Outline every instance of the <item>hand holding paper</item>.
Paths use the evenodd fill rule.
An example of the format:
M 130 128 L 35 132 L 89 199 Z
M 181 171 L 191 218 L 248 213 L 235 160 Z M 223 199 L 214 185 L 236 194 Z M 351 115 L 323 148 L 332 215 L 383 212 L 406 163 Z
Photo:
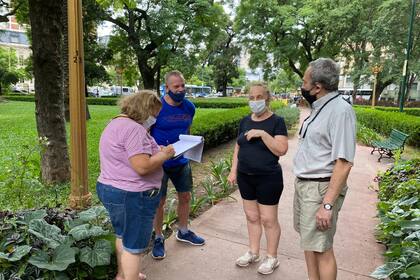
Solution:
M 196 161 L 197 162 L 201 162 L 202 155 L 204 144 L 204 139 L 202 136 L 186 135 L 181 134 L 179 137 L 179 141 L 178 141 L 173 144 L 174 150 L 175 148 L 175 153 L 174 157 L 176 157 L 183 154 L 185 158 Z

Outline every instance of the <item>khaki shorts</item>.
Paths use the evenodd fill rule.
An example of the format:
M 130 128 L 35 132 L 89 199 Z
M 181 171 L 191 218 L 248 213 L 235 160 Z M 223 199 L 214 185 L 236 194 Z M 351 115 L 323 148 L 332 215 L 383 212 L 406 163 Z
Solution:
M 336 226 L 338 215 L 343 203 L 347 190 L 347 186 L 345 186 L 334 204 L 333 209 L 332 225 L 330 229 L 323 231 L 318 230 L 316 226 L 316 214 L 322 203 L 324 197 L 327 191 L 329 182 L 304 181 L 296 178 L 295 183 L 294 206 L 294 229 L 300 234 L 301 240 L 301 248 L 306 251 L 324 252 L 332 248 L 334 235 L 336 231 Z

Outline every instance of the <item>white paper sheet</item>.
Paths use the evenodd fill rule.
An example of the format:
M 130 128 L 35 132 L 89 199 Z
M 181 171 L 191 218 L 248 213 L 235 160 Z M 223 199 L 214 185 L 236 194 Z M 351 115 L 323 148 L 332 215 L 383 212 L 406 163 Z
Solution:
M 174 157 L 177 157 L 181 155 L 188 159 L 193 160 L 197 162 L 201 162 L 203 149 L 204 145 L 204 139 L 202 136 L 186 135 L 181 134 L 179 137 L 179 141 L 178 141 L 173 144 L 174 150 L 175 148 L 175 153 Z

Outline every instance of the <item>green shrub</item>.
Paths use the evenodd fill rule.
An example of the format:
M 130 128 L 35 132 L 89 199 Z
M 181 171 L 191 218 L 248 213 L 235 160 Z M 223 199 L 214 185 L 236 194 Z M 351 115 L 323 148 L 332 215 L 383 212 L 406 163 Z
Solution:
M 420 108 L 404 108 L 403 113 L 408 114 L 406 115 L 420 116 Z M 392 112 L 399 112 L 399 107 L 392 107 L 376 106 L 375 109 L 383 111 Z M 370 106 L 367 106 L 355 105 L 355 107 L 366 108 L 370 108 Z
M 206 148 L 216 146 L 235 138 L 237 136 L 240 120 L 247 115 L 250 114 L 250 110 L 248 106 L 245 107 L 230 109 L 221 112 L 217 114 L 197 116 L 194 120 L 191 130 L 191 134 L 204 136 Z M 272 102 L 271 107 L 275 110 L 284 106 L 283 102 L 278 101 Z
M 300 113 L 299 109 L 295 107 L 296 108 L 287 107 L 283 107 L 275 111 L 276 114 L 284 118 L 287 128 L 287 129 L 291 129 L 299 120 Z
M 93 207 L 85 211 L 79 213 L 69 210 L 46 209 L 25 211 L 20 213 L 0 212 L 0 279 L 106 279 L 115 274 L 115 254 L 112 242 L 114 238 L 110 231 L 110 225 L 106 210 L 102 207 Z
M 379 185 L 379 197 L 380 201 L 377 206 L 380 220 L 378 238 L 382 242 L 387 246 L 387 250 L 385 254 L 386 263 L 378 268 L 370 275 L 378 279 L 384 279 L 388 277 L 392 280 L 401 279 L 419 279 L 420 275 L 420 159 L 415 159 L 410 161 L 400 162 L 382 174 L 378 177 Z
M 30 102 L 34 102 L 35 100 L 34 96 L 32 95 L 6 95 L 8 96 L 4 96 L 4 99 L 11 101 L 19 101 Z
M 248 105 L 248 99 L 244 98 L 207 98 L 209 99 L 201 98 L 197 98 L 195 99 L 188 99 L 198 108 L 234 108 L 243 107 Z M 104 97 L 100 98 L 90 97 L 86 98 L 88 105 L 110 105 L 112 106 L 117 104 L 119 98 L 115 97 Z M 13 101 L 21 101 L 34 102 L 34 96 L 10 95 L 6 96 L 5 95 L 5 99 Z
M 372 129 L 367 127 L 359 122 L 357 124 L 357 141 L 364 144 L 368 146 L 370 146 L 372 145 L 372 141 L 378 141 L 383 139 L 382 136 Z
M 401 113 L 395 112 L 386 112 L 384 111 L 366 108 L 354 107 L 357 116 L 357 120 L 366 127 L 370 128 L 383 135 L 389 135 L 393 128 L 401 131 L 409 135 L 407 142 L 408 144 L 416 146 L 420 146 L 420 118 L 413 116 Z

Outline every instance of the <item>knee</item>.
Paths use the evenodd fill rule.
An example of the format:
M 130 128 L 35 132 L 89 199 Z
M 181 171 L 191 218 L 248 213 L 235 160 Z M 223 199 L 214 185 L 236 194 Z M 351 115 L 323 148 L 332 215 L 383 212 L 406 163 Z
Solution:
M 260 223 L 260 218 L 258 213 L 252 212 L 245 212 L 247 221 L 253 224 Z
M 266 228 L 274 228 L 279 227 L 279 223 L 277 219 L 274 217 L 270 217 L 264 216 L 262 217 L 261 218 L 261 222 L 265 229 Z
M 181 192 L 179 193 L 178 194 L 178 199 L 180 204 L 188 204 L 190 202 L 191 198 L 191 193 L 189 192 Z

